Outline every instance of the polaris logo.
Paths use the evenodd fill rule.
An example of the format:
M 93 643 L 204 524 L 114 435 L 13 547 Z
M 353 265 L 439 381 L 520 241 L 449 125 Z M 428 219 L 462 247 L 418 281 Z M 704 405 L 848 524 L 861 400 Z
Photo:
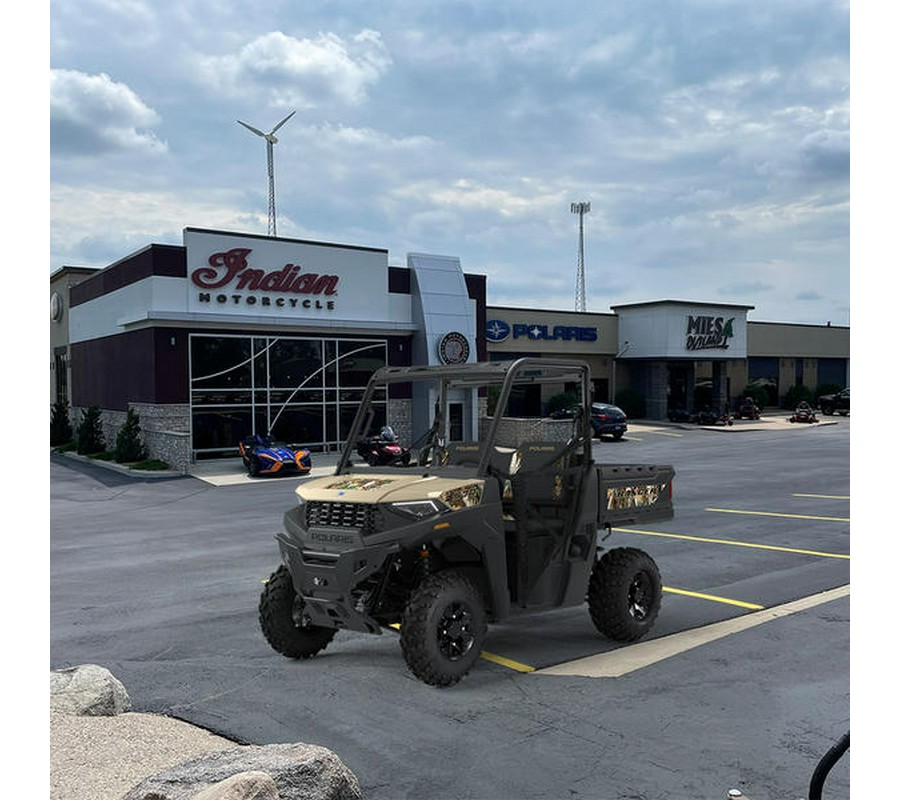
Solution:
M 321 544 L 344 545 L 355 545 L 358 541 L 353 534 L 329 531 L 319 531 L 311 530 L 309 533 L 310 540 Z

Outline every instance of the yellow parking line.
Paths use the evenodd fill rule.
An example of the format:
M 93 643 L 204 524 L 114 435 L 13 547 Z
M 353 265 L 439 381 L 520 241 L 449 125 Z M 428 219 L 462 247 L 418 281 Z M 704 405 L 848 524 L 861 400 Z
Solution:
M 848 500 L 851 499 L 849 495 L 833 495 L 817 494 L 799 493 L 795 493 L 791 496 L 803 498 Z
M 795 514 L 771 512 L 731 509 L 713 508 L 706 508 L 705 511 L 712 512 L 743 515 L 761 516 L 781 518 L 823 521 L 850 522 L 850 518 L 840 517 L 833 517 Z
M 521 673 L 529 673 L 534 671 L 536 668 L 486 651 L 481 651 L 480 657 L 488 661 Z M 394 623 L 387 626 L 399 632 L 400 630 L 400 623 Z
M 534 671 L 534 675 L 555 675 L 593 677 L 619 677 L 727 636 L 747 630 L 764 623 L 785 617 L 849 595 L 850 587 L 847 585 L 778 606 L 743 615 L 695 629 L 691 629 L 657 639 L 640 642 L 611 651 Z
M 482 651 L 480 655 L 483 659 L 519 672 L 524 673 L 534 672 L 536 668 L 486 651 Z
M 674 587 L 663 586 L 663 591 L 667 593 L 675 594 L 700 599 L 707 600 L 752 610 L 763 610 L 765 606 L 718 596 L 695 592 L 673 588 Z
M 767 550 L 822 557 L 849 560 L 851 555 L 785 547 L 722 539 L 695 536 L 625 528 L 615 528 L 614 530 L 620 532 L 698 542 L 727 545 L 746 548 Z

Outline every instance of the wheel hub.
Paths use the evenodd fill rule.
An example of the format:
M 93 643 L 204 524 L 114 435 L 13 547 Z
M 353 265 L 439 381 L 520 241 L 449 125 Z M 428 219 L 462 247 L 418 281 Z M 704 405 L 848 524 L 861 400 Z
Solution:
M 451 661 L 458 660 L 468 653 L 474 644 L 475 638 L 471 630 L 471 614 L 466 606 L 460 603 L 453 603 L 445 609 L 439 622 L 437 631 L 439 648 L 442 654 Z
M 634 579 L 629 587 L 628 598 L 628 602 L 629 612 L 634 619 L 638 621 L 642 621 L 646 619 L 652 607 L 653 597 L 652 583 L 646 573 L 640 572 Z

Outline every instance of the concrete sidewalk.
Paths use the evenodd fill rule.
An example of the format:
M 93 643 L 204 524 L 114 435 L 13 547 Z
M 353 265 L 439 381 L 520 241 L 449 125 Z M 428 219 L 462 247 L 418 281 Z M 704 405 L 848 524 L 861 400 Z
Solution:
M 316 453 L 311 453 L 312 466 L 309 473 L 302 475 L 295 472 L 290 472 L 283 475 L 264 476 L 252 478 L 248 475 L 241 458 L 209 459 L 196 462 L 187 468 L 187 474 L 216 486 L 225 486 L 247 484 L 264 484 L 271 481 L 295 481 L 310 477 L 321 477 L 333 474 L 340 457 L 340 453 Z

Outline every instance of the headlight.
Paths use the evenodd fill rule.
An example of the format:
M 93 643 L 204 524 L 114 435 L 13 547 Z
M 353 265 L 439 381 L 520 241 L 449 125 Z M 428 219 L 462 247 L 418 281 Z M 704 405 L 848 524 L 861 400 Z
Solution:
M 440 514 L 449 509 L 440 500 L 434 499 L 426 499 L 428 500 L 398 502 L 391 505 L 393 509 L 409 515 L 417 519 L 423 519 Z

